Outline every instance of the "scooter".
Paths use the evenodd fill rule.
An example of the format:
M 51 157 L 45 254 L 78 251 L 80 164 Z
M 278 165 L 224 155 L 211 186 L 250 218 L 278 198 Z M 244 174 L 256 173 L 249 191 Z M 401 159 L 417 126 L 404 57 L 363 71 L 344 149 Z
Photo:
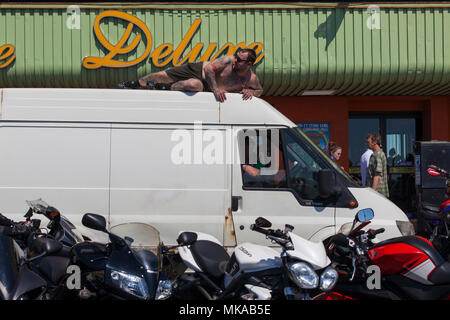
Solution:
M 176 279 L 175 296 L 182 299 L 196 294 L 196 291 L 201 293 L 201 297 L 211 300 L 228 299 L 258 300 L 295 299 L 310 299 L 310 293 L 318 289 L 325 291 L 331 290 L 338 279 L 338 273 L 331 267 L 323 244 L 308 241 L 294 234 L 292 226 L 286 224 L 285 231 L 269 229 L 272 223 L 260 217 L 251 225 L 250 229 L 263 234 L 274 243 L 281 247 L 281 253 L 275 249 L 250 243 L 243 243 L 237 246 L 230 257 L 219 241 L 211 235 L 198 232 L 181 232 L 177 240 L 178 245 L 167 249 L 171 251 L 177 247 L 179 256 L 184 264 L 195 273 L 184 273 Z
M 117 226 L 108 231 L 106 227 L 106 221 L 103 216 L 87 212 L 82 219 L 82 224 L 89 228 L 107 233 L 111 242 L 105 244 L 89 241 L 75 244 L 72 248 L 72 263 L 80 268 L 80 285 L 79 296 L 83 299 L 96 299 L 107 300 L 111 299 L 126 300 L 161 300 L 170 298 L 172 289 L 171 282 L 165 274 L 161 272 L 162 263 L 161 254 L 161 244 L 159 240 L 159 232 L 151 226 L 141 223 L 130 223 Z M 150 251 L 131 248 L 132 243 L 138 245 L 149 241 L 153 239 L 152 243 L 158 245 L 158 255 Z M 127 235 L 133 235 L 133 239 Z
M 374 215 L 373 210 L 369 208 L 359 211 L 350 227 L 346 224 L 341 228 L 341 232 L 331 238 L 326 247 L 333 266 L 339 271 L 339 280 L 332 292 L 324 293 L 316 296 L 314 300 L 377 299 L 406 300 L 427 300 L 450 299 L 450 262 L 445 261 L 439 253 L 428 240 L 418 236 L 404 236 L 376 243 L 371 242 L 378 234 L 384 232 L 384 229 L 366 231 L 362 229 L 369 224 Z

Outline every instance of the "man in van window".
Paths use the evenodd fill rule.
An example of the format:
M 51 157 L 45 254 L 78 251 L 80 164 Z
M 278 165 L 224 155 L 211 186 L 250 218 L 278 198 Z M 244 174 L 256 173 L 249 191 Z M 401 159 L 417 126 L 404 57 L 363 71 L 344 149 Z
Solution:
M 167 69 L 159 72 L 151 73 L 135 81 L 122 82 L 117 84 L 117 88 L 129 89 L 144 88 L 148 89 L 186 91 L 191 92 L 209 91 L 213 92 L 218 101 L 223 102 L 226 100 L 226 93 L 241 93 L 244 101 L 250 99 L 254 96 L 259 97 L 263 91 L 258 78 L 251 68 L 256 60 L 256 54 L 254 49 L 242 49 L 232 56 L 225 56 L 217 59 L 212 62 L 204 62 L 188 63 L 184 65 Z
M 249 137 L 245 144 L 245 157 L 244 162 L 241 166 L 243 173 L 244 186 L 286 187 L 286 174 L 284 168 L 284 163 L 282 151 L 279 149 L 279 145 L 271 144 L 270 133 L 267 140 L 265 140 L 260 137 Z M 251 155 L 251 152 L 256 159 L 256 163 L 250 163 Z M 267 150 L 263 151 L 262 143 L 267 142 Z M 272 158 L 272 149 L 274 153 Z
M 380 193 L 389 198 L 387 165 L 387 160 L 385 155 L 381 147 L 381 138 L 380 134 L 376 133 L 369 133 L 366 139 L 367 147 L 373 151 L 369 161 L 369 165 L 367 171 L 366 186 L 370 187 Z

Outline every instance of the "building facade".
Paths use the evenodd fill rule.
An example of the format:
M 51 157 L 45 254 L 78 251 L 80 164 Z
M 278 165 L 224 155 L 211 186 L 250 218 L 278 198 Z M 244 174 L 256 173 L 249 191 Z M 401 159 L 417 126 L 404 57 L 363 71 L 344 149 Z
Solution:
M 365 138 L 368 132 L 381 132 L 390 167 L 393 200 L 400 203 L 414 170 L 412 142 L 422 140 L 450 141 L 450 2 L 432 3 L 379 3 L 363 4 L 303 3 L 204 3 L 129 3 L 102 4 L 6 3 L 0 4 L 0 87 L 90 87 L 113 88 L 117 82 L 136 79 L 148 73 L 194 61 L 209 61 L 226 54 L 233 54 L 238 48 L 249 47 L 257 50 L 258 58 L 254 69 L 264 89 L 263 98 L 299 125 L 324 149 L 331 139 L 343 147 L 343 155 L 339 162 L 347 171 L 358 176 L 359 157 L 365 149 Z

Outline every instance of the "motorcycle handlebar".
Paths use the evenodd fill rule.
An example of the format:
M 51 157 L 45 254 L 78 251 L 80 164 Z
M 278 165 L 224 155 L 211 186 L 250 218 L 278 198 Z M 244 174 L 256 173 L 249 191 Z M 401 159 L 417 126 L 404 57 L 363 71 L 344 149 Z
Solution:
M 288 239 L 287 238 L 285 234 L 280 230 L 266 229 L 258 227 L 255 225 L 254 224 L 250 225 L 250 230 L 255 231 L 261 233 L 267 236 L 271 236 L 276 238 L 280 238 L 284 240 Z
M 373 230 L 372 229 L 367 232 L 369 237 L 369 239 L 374 239 L 378 233 L 379 234 L 385 232 L 385 228 L 379 228 L 381 229 Z

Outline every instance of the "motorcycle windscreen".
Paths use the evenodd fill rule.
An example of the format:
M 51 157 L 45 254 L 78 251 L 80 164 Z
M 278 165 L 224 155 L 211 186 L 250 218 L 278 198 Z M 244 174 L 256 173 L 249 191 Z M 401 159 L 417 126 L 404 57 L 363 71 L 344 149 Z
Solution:
M 160 234 L 158 230 L 152 226 L 144 223 L 125 223 L 114 226 L 110 229 L 110 232 L 122 238 L 130 238 L 134 241 L 129 245 L 133 247 L 152 248 L 157 248 L 160 243 Z

